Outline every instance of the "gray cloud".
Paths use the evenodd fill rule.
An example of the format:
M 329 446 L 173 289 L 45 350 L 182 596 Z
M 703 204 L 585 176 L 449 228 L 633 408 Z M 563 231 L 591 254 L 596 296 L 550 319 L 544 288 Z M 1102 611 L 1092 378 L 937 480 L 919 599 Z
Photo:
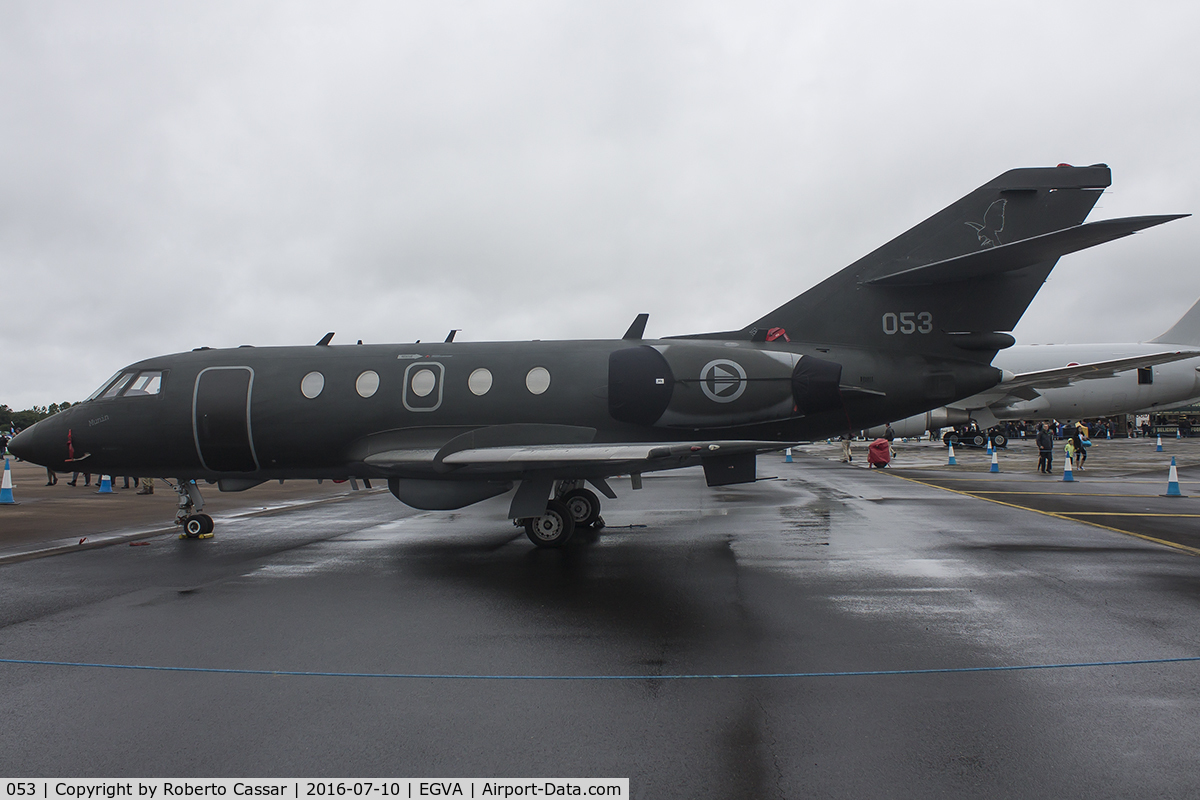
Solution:
M 1109 162 L 1115 183 L 1092 217 L 1197 210 L 1197 56 L 1190 42 L 1200 11 L 1182 2 L 1140 10 L 1118 3 L 968 5 L 814 4 L 298 3 L 271 4 L 9 3 L 0 9 L 0 263 L 4 276 L 0 336 L 1 401 L 16 407 L 81 398 L 122 364 L 155 354 L 206 345 L 311 343 L 331 329 L 341 341 L 439 339 L 453 326 L 468 340 L 618 336 L 637 312 L 651 311 L 650 335 L 736 327 L 807 288 L 1008 167 Z M 1200 276 L 1192 265 L 1197 223 L 1185 220 L 1064 259 L 1017 329 L 1021 341 L 1137 340 L 1155 336 L 1200 295 Z

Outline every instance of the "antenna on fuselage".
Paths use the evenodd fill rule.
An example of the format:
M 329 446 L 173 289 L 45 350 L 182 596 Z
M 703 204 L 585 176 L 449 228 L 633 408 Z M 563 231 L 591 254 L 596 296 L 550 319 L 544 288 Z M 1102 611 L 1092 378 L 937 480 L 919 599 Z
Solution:
M 463 329 L 451 329 L 446 338 L 443 342 L 448 343 L 453 342 L 455 337 L 456 333 Z
M 316 346 L 328 346 L 335 334 L 335 332 L 329 332 L 318 341 Z

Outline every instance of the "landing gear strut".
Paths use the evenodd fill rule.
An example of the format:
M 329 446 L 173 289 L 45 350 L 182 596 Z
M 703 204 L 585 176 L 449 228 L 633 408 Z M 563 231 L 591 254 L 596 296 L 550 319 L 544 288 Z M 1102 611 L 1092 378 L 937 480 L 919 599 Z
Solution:
M 200 512 L 204 505 L 204 501 L 199 489 L 194 481 L 180 479 L 172 487 L 180 498 L 174 524 L 182 526 L 183 532 L 179 535 L 180 539 L 198 539 L 213 538 L 214 520 L 208 515 Z

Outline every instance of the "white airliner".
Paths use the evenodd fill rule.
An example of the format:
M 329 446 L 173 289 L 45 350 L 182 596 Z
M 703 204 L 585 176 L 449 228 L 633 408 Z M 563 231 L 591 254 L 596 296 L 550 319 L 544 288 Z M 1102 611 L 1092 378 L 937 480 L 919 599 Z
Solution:
M 938 409 L 891 424 L 896 436 L 906 437 L 921 436 L 926 430 L 963 424 L 973 418 L 983 430 L 1005 420 L 1067 420 L 1129 414 L 1183 405 L 1200 398 L 1200 300 L 1169 330 L 1148 342 L 1123 344 L 1019 345 L 1001 351 L 991 363 L 1005 372 L 1005 379 L 991 390 Z M 884 428 L 873 428 L 868 434 L 879 435 Z

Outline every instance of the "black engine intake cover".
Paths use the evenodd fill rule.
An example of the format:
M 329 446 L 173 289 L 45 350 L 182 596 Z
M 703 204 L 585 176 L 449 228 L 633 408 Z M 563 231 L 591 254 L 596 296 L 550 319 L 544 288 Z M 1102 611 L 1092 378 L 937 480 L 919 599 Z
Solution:
M 653 425 L 662 415 L 671 401 L 675 381 L 670 367 L 663 355 L 652 347 L 644 345 L 612 352 L 609 359 L 608 402 L 610 416 L 619 421 L 642 425 Z
M 841 364 L 805 355 L 795 366 L 792 376 L 792 387 L 797 409 L 800 414 L 809 415 L 836 410 L 842 408 L 842 398 L 839 390 L 842 368 Z

